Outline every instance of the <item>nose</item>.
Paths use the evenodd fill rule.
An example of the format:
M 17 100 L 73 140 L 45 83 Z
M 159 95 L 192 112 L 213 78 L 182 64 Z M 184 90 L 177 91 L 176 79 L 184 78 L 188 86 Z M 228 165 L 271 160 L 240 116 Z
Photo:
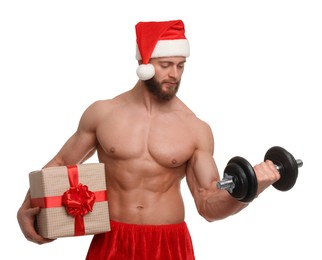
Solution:
M 177 79 L 178 75 L 178 70 L 176 66 L 172 66 L 169 72 L 169 77 L 176 79 Z

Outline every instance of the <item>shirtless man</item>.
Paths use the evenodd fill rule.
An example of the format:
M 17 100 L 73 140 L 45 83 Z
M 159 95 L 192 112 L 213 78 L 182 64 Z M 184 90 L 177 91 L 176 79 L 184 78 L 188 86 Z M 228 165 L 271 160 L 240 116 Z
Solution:
M 248 204 L 235 200 L 227 191 L 216 189 L 216 183 L 220 178 L 213 156 L 214 146 L 212 131 L 208 124 L 200 120 L 176 95 L 184 69 L 186 59 L 189 55 L 189 45 L 184 33 L 184 23 L 180 20 L 161 22 L 141 22 L 136 25 L 137 41 L 137 57 L 139 64 L 137 71 L 139 80 L 132 89 L 110 100 L 97 101 L 87 108 L 81 118 L 77 129 L 57 154 L 45 167 L 67 165 L 84 163 L 96 151 L 100 162 L 104 163 L 108 185 L 109 207 L 112 232 L 94 235 L 86 259 L 140 259 L 182 259 L 187 260 L 194 259 L 192 242 L 185 222 L 184 205 L 180 190 L 180 182 L 185 176 L 199 214 L 210 222 L 222 219 L 234 214 L 245 208 Z M 41 244 L 52 241 L 38 235 L 33 227 L 35 216 L 39 212 L 40 208 L 31 208 L 29 191 L 17 215 L 22 232 L 28 240 Z M 271 161 L 266 161 L 254 166 L 259 185 L 257 195 L 279 179 L 280 175 Z

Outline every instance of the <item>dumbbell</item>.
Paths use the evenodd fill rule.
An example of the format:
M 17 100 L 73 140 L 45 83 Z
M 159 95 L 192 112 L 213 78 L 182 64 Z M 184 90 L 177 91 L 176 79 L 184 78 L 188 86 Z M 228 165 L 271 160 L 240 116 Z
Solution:
M 217 182 L 217 188 L 228 191 L 233 197 L 242 202 L 251 202 L 256 197 L 258 185 L 255 172 L 251 164 L 244 158 L 237 156 L 229 160 L 225 169 L 223 179 Z M 271 160 L 280 174 L 280 179 L 272 185 L 273 187 L 281 191 L 288 191 L 295 185 L 298 175 L 298 168 L 303 166 L 302 160 L 293 158 L 293 155 L 283 148 L 279 146 L 274 146 L 269 149 L 264 156 L 264 160 Z

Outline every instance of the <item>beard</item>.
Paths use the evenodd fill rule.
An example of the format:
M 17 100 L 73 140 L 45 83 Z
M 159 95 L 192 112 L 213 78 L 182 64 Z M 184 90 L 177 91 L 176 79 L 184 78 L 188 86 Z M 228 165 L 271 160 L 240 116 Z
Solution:
M 155 78 L 156 77 L 151 78 L 151 79 L 144 81 L 146 87 L 150 93 L 151 93 L 158 98 L 163 101 L 168 101 L 172 99 L 176 94 L 179 88 L 180 82 L 181 81 L 176 81 L 166 80 L 162 82 L 157 81 Z M 169 88 L 168 87 L 166 92 L 162 88 L 162 84 L 167 83 L 171 83 L 176 83 L 176 86 Z

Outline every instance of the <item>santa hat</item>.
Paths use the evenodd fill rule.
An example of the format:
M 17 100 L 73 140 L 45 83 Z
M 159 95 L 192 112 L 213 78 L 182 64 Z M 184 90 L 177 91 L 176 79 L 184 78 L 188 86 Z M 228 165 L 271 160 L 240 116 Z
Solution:
M 154 22 L 140 22 L 135 25 L 137 40 L 136 59 L 142 61 L 142 64 L 140 64 L 136 71 L 138 76 L 142 80 L 146 80 L 150 79 L 154 76 L 155 72 L 153 65 L 149 63 L 150 58 L 164 57 L 175 56 L 181 56 L 188 57 L 190 53 L 189 43 L 185 36 L 184 23 L 180 20 L 172 20 L 174 21 Z

